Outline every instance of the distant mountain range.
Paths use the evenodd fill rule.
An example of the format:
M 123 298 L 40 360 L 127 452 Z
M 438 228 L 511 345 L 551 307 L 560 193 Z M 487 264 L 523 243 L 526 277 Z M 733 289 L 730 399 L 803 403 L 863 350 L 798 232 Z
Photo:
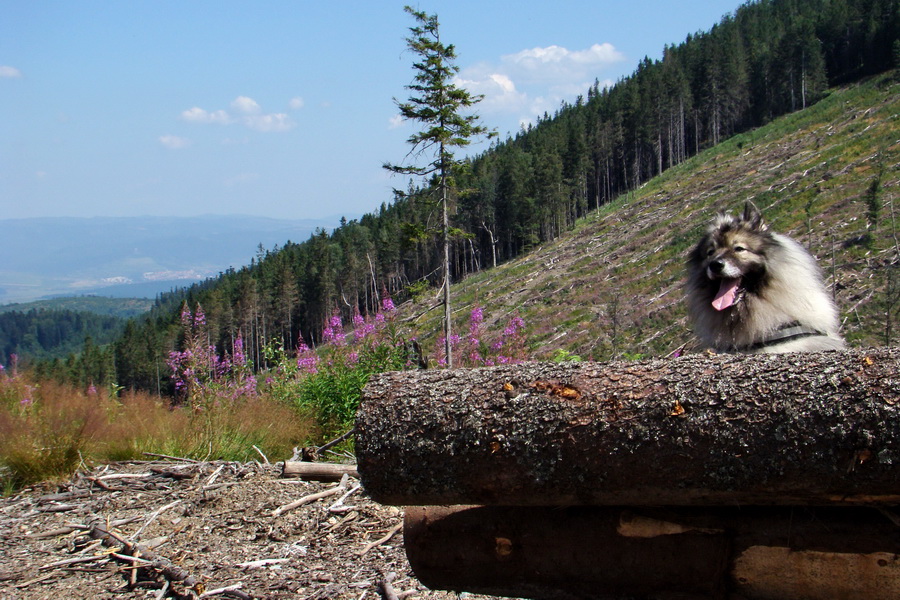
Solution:
M 329 220 L 284 220 L 242 215 L 195 217 L 125 217 L 0 219 L 0 239 L 4 240 L 7 253 L 0 265 L 0 304 L 29 301 L 57 296 L 92 295 L 119 297 L 148 297 L 213 276 L 231 267 L 237 268 L 249 264 L 260 244 L 266 249 L 284 245 L 288 241 L 303 242 L 318 228 L 330 230 L 338 226 L 339 217 Z

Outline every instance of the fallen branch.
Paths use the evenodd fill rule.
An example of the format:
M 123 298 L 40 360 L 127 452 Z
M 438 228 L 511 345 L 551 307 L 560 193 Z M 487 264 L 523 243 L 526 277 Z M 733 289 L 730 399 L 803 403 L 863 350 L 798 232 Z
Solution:
M 359 477 L 356 465 L 352 465 L 333 463 L 318 463 L 302 461 L 285 461 L 282 468 L 282 477 L 297 477 L 311 481 L 336 481 L 341 479 L 345 474 L 357 478 Z
M 16 589 L 22 589 L 31 585 L 45 581 L 52 578 L 56 577 L 56 573 L 49 573 L 42 576 L 20 583 L 15 586 Z
M 131 535 L 130 540 L 137 540 L 142 532 L 163 512 L 181 503 L 181 500 L 176 500 L 154 511 L 148 519 L 135 533 Z
M 361 484 L 358 484 L 348 491 L 328 508 L 329 512 L 335 513 L 346 512 L 353 509 L 353 507 L 345 505 L 344 502 L 347 498 L 357 492 L 362 488 Z
M 204 462 L 193 459 L 186 458 L 148 452 L 141 453 L 146 456 L 150 456 L 160 458 L 191 463 L 199 463 Z
M 252 447 L 263 458 L 264 462 L 265 465 L 269 465 L 270 463 L 267 457 L 256 445 L 252 445 Z
M 39 567 L 39 570 L 44 570 L 56 568 L 77 564 L 106 560 L 110 557 L 107 554 L 93 556 L 72 558 L 59 560 Z
M 209 477 L 204 485 L 209 486 L 213 484 L 225 466 L 225 464 L 221 464 Z
M 284 513 L 297 508 L 305 504 L 327 497 L 338 494 L 346 490 L 347 482 L 347 476 L 336 486 L 320 492 L 311 494 L 273 510 L 271 516 L 277 517 Z
M 320 454 L 333 447 L 352 436 L 355 432 L 355 428 L 351 428 L 351 429 L 339 437 L 317 448 L 317 452 Z
M 390 540 L 398 531 L 403 528 L 403 523 L 402 521 L 390 529 L 386 535 L 379 539 L 366 545 L 366 547 L 360 551 L 357 552 L 357 555 L 362 556 L 364 555 L 374 548 L 383 544 Z
M 272 565 L 290 562 L 291 558 L 269 558 L 235 564 L 235 566 L 240 568 L 253 569 L 259 568 Z
M 90 538 L 102 541 L 103 545 L 115 551 L 109 555 L 120 561 L 132 563 L 141 563 L 137 568 L 155 571 L 165 578 L 170 584 L 180 583 L 188 588 L 194 589 L 197 584 L 196 578 L 186 570 L 172 563 L 167 559 L 157 554 L 144 545 L 134 543 L 107 529 L 102 518 L 94 515 L 87 524 L 83 526 Z M 130 586 L 133 586 L 136 580 L 136 568 L 131 574 Z
M 377 587 L 385 600 L 399 600 L 398 596 L 393 587 L 392 582 L 397 577 L 396 573 L 392 572 L 377 582 Z
M 240 590 L 243 584 L 240 582 L 236 584 L 203 592 L 199 597 L 200 600 L 214 596 L 221 595 L 225 595 L 241 599 L 242 600 L 251 600 L 252 596 Z

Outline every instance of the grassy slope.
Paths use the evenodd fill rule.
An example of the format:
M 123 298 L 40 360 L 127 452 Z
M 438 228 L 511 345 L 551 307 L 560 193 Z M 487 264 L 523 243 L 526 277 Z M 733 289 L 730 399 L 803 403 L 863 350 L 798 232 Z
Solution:
M 620 198 L 580 222 L 574 231 L 498 268 L 473 275 L 453 287 L 456 332 L 465 332 L 468 313 L 475 302 L 485 307 L 486 325 L 500 329 L 516 309 L 526 321 L 534 358 L 550 358 L 560 348 L 588 359 L 604 360 L 619 356 L 661 356 L 693 341 L 685 317 L 682 288 L 686 254 L 716 210 L 738 211 L 748 198 L 756 202 L 772 229 L 794 236 L 819 258 L 830 286 L 835 284 L 846 336 L 853 345 L 882 345 L 885 319 L 882 302 L 888 264 L 899 259 L 893 220 L 900 229 L 900 205 L 894 209 L 900 159 L 900 76 L 893 72 L 834 92 L 814 106 L 728 140 L 663 173 L 638 190 Z M 408 303 L 402 307 L 413 328 L 423 333 L 440 329 L 439 311 Z M 869 228 L 867 191 L 878 176 L 882 184 L 874 230 Z M 873 234 L 870 244 L 860 242 L 868 230 Z M 433 345 L 433 336 L 425 336 L 426 347 Z

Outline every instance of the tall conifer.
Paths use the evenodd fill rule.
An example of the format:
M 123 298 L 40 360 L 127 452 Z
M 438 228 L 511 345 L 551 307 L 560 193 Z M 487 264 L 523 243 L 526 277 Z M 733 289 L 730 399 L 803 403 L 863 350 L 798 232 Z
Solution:
M 448 204 L 450 191 L 453 186 L 453 172 L 464 163 L 454 158 L 453 149 L 468 146 L 476 136 L 493 135 L 487 128 L 479 124 L 479 116 L 473 113 L 465 114 L 461 112 L 477 104 L 484 96 L 469 94 L 467 90 L 456 86 L 452 79 L 460 69 L 455 64 L 456 55 L 454 46 L 441 43 L 437 14 L 429 15 L 405 5 L 404 10 L 415 18 L 417 25 L 410 28 L 411 36 L 406 39 L 408 47 L 417 57 L 413 65 L 415 72 L 413 83 L 405 87 L 413 93 L 406 102 L 395 101 L 402 117 L 406 120 L 418 121 L 423 129 L 407 138 L 412 150 L 407 156 L 428 156 L 424 165 L 404 165 L 384 164 L 384 168 L 396 173 L 435 178 L 433 184 L 440 199 L 442 213 L 444 326 L 445 350 L 448 368 L 452 368 L 450 290 L 450 236 Z

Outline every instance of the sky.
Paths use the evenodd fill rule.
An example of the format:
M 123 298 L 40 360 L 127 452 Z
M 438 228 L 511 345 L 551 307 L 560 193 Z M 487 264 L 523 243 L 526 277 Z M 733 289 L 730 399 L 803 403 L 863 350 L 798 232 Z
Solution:
M 377 0 L 310 1 L 98 0 L 0 0 L 0 219 L 61 216 L 193 216 L 209 214 L 241 214 L 290 219 L 329 219 L 342 214 L 354 219 L 392 200 L 392 188 L 406 189 L 408 180 L 382 169 L 384 162 L 403 163 L 410 148 L 406 141 L 420 126 L 400 119 L 395 101 L 408 99 L 415 56 L 405 46 L 413 20 L 400 3 Z M 661 58 L 664 45 L 681 43 L 689 34 L 707 30 L 740 6 L 740 0 L 651 1 L 647 0 L 513 0 L 423 0 L 412 7 L 438 16 L 442 41 L 456 47 L 457 85 L 485 98 L 475 107 L 483 125 L 496 130 L 502 139 L 585 93 L 595 80 L 606 86 L 632 73 L 642 57 Z M 484 143 L 475 145 L 457 156 L 484 151 Z

